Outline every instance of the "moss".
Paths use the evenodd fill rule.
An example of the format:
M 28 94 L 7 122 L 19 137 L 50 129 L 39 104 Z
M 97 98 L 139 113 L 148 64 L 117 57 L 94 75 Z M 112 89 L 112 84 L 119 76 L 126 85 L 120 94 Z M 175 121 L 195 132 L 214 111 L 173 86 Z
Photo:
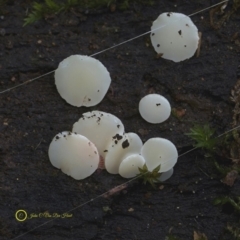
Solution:
M 204 125 L 196 125 L 190 129 L 190 132 L 186 134 L 194 141 L 193 147 L 203 149 L 205 158 L 208 158 L 208 162 L 212 164 L 218 172 L 220 176 L 225 178 L 221 181 L 231 187 L 235 180 L 231 180 L 232 173 L 240 174 L 240 169 L 239 165 L 227 160 L 230 159 L 234 159 L 233 157 L 229 158 L 228 152 L 231 152 L 232 148 L 234 144 L 234 140 L 235 131 L 230 132 L 227 134 L 223 134 L 217 137 L 213 128 L 212 128 L 208 124 Z M 218 157 L 224 157 L 224 160 Z
M 154 171 L 149 171 L 146 165 L 145 163 L 142 168 L 139 168 L 139 174 L 136 176 L 141 178 L 144 184 L 149 183 L 150 183 L 153 188 L 156 188 L 155 184 L 161 181 L 157 180 L 160 178 L 161 174 L 160 172 L 159 174 L 160 169 L 160 165 L 156 167 L 156 168 L 152 170 Z
M 211 128 L 208 124 L 202 126 L 200 125 L 196 125 L 192 128 L 190 128 L 190 132 L 185 134 L 195 141 L 194 146 L 194 147 L 198 148 L 202 148 L 211 152 L 212 152 L 215 150 L 217 143 L 217 138 L 214 138 L 215 130 Z
M 173 235 L 172 234 L 168 234 L 165 239 L 166 240 L 180 240 L 180 239 Z
M 24 26 L 31 24 L 37 21 L 45 16 L 49 14 L 57 14 L 63 11 L 66 11 L 75 6 L 85 9 L 94 9 L 106 7 L 110 7 L 113 3 L 117 8 L 121 10 L 125 10 L 129 8 L 130 4 L 130 0 L 67 0 L 63 1 L 49 0 L 45 0 L 45 1 L 41 3 L 37 2 L 34 2 L 32 6 L 32 10 L 24 20 Z M 153 5 L 154 1 L 153 0 L 149 1 L 145 0 L 133 0 L 131 3 L 137 3 L 147 5 Z

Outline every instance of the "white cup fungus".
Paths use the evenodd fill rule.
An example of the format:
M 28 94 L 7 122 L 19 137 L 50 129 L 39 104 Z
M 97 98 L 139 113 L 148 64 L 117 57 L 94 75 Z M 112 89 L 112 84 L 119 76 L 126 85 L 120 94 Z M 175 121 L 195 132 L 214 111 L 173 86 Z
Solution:
M 142 98 L 139 103 L 139 112 L 143 119 L 150 123 L 157 124 L 157 123 L 161 123 L 168 119 L 171 113 L 171 108 L 170 104 L 166 98 L 161 95 L 157 94 L 149 94 Z
M 78 55 L 73 55 L 61 61 L 55 73 L 55 83 L 58 91 L 61 97 L 67 101 L 71 105 L 79 107 L 84 106 L 88 107 L 97 105 L 103 98 L 107 92 L 109 88 L 111 81 L 110 75 L 105 66 L 98 60 L 88 56 Z
M 175 62 L 179 62 L 191 58 L 197 50 L 199 41 L 198 29 L 197 28 L 189 17 L 183 14 L 179 13 L 167 12 L 169 13 L 163 13 L 159 15 L 159 16 L 153 23 L 150 36 L 152 44 L 155 50 L 162 58 L 171 60 Z
M 93 112 L 88 112 L 83 114 L 81 118 L 77 121 L 79 122 L 74 123 L 72 131 L 82 135 L 86 137 L 95 144 L 101 157 L 104 159 L 107 152 L 106 148 L 113 138 L 117 138 L 118 134 L 123 135 L 124 131 L 124 127 L 120 119 L 113 115 L 112 114 L 100 111 L 91 111 Z
M 158 172 L 166 172 L 172 168 L 173 168 L 177 161 L 178 157 L 178 153 L 176 148 L 174 144 L 170 141 L 166 139 L 162 138 L 152 138 L 147 141 L 143 145 L 141 150 L 141 154 L 144 158 L 146 162 L 146 165 L 149 171 L 153 171 L 156 167 L 160 165 L 160 171 Z
M 123 160 L 120 164 L 119 169 L 119 173 L 122 177 L 127 178 L 132 178 L 136 176 L 139 172 L 139 168 L 142 168 L 145 163 L 145 159 L 139 154 L 133 154 L 131 155 L 130 155 L 124 159 Z
M 119 172 L 119 168 L 121 161 L 130 155 L 135 154 L 139 154 L 141 150 L 142 144 L 142 142 L 140 138 L 137 134 L 133 133 L 125 133 L 127 134 L 120 135 L 119 134 L 117 138 L 112 139 L 112 140 L 106 150 L 105 162 L 105 166 L 107 171 L 112 174 L 118 174 Z
M 70 132 L 65 131 L 65 132 L 60 133 L 55 136 L 50 144 L 48 152 L 49 157 L 50 161 L 54 167 L 61 169 L 64 173 L 72 177 L 77 180 L 83 179 L 91 175 L 98 168 L 99 160 L 99 155 L 97 149 L 93 143 L 87 138 L 81 135 Z

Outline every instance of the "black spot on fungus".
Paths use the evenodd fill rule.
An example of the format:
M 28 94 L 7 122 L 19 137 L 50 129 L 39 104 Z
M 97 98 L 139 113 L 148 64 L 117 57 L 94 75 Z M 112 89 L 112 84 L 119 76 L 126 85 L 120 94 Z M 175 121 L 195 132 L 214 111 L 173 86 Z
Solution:
M 102 117 L 103 115 L 101 112 L 100 116 Z
M 99 92 L 101 90 L 96 91 Z
M 190 25 L 186 24 L 187 27 L 190 27 L 188 26 Z
M 160 103 L 156 103 L 156 106 L 160 106 L 161 104 Z
M 117 128 L 121 127 L 119 126 L 121 125 L 117 125 Z
M 98 154 L 96 153 L 98 152 L 94 151 L 95 154 Z
M 169 18 L 171 14 L 171 12 L 168 12 L 167 15 Z
M 89 99 L 88 97 L 88 101 L 91 101 L 90 97 Z
M 60 137 L 58 136 L 56 136 L 56 140 L 60 139 Z
M 71 132 L 69 132 L 68 135 L 71 135 Z
M 63 136 L 66 137 L 66 135 Z
M 156 35 L 154 34 L 156 33 L 152 33 L 152 36 Z
M 75 132 L 73 133 L 77 135 L 77 132 Z
M 179 35 L 182 35 L 182 31 L 180 30 L 178 31 Z
M 130 144 L 129 144 L 128 140 L 125 140 L 122 144 L 122 148 L 124 149 L 128 147 L 129 147 Z
M 124 137 L 118 134 L 117 134 L 111 138 L 115 139 L 120 140 Z
M 117 140 L 114 141 L 116 145 L 118 142 Z
M 88 145 L 91 146 L 91 142 L 88 142 Z
M 186 47 L 186 45 L 183 46 Z
M 104 152 L 108 152 L 108 150 L 104 150 Z
M 160 44 L 157 44 L 157 47 L 160 47 Z

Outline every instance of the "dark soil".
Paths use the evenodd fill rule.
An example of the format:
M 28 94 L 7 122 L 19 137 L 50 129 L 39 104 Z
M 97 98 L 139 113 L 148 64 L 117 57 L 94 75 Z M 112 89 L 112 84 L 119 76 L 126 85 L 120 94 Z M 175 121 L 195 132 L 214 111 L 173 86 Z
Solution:
M 233 104 L 230 100 L 231 90 L 236 83 L 239 60 L 240 21 L 239 12 L 235 14 L 218 30 L 210 26 L 209 10 L 191 17 L 203 35 L 200 56 L 177 64 L 157 57 L 151 45 L 149 34 L 109 51 L 96 56 L 108 69 L 112 78 L 111 88 L 101 103 L 93 108 L 77 108 L 69 105 L 58 95 L 54 82 L 54 75 L 51 74 L 33 82 L 0 95 L 0 239 L 12 239 L 33 229 L 42 224 L 47 223 L 19 238 L 20 239 L 85 239 L 114 239 L 164 240 L 169 233 L 182 240 L 193 239 L 193 231 L 204 232 L 209 240 L 225 240 L 234 238 L 226 229 L 227 225 L 239 227 L 239 215 L 230 205 L 214 206 L 213 202 L 216 197 L 227 196 L 240 196 L 240 180 L 236 181 L 232 188 L 222 183 L 218 172 L 204 155 L 203 151 L 197 150 L 179 158 L 172 177 L 154 189 L 137 181 L 132 182 L 126 190 L 115 196 L 104 198 L 100 197 L 80 207 L 77 207 L 125 181 L 121 177 L 98 171 L 83 181 L 76 181 L 51 165 L 48 158 L 48 146 L 56 133 L 66 130 L 71 130 L 72 124 L 78 120 L 82 113 L 92 110 L 100 110 L 114 114 L 121 119 L 127 132 L 137 132 L 144 142 L 151 137 L 163 137 L 172 141 L 177 147 L 180 155 L 191 148 L 192 142 L 184 133 L 188 132 L 193 123 L 208 123 L 216 128 L 219 134 L 231 128 Z M 176 1 L 160 0 L 153 6 L 132 5 L 128 10 L 111 12 L 107 9 L 93 10 L 87 13 L 77 9 L 54 16 L 50 16 L 31 25 L 22 28 L 29 1 L 8 1 L 1 10 L 0 27 L 0 91 L 4 90 L 56 69 L 60 61 L 73 54 L 90 55 L 150 30 L 151 23 L 162 12 L 174 11 L 190 14 L 218 2 L 203 0 Z M 151 92 L 161 93 L 169 100 L 173 108 L 187 110 L 181 121 L 172 116 L 162 124 L 153 125 L 143 121 L 138 112 L 138 104 L 141 97 Z M 71 218 L 35 218 L 20 222 L 15 219 L 16 210 L 22 209 L 29 213 L 55 213 L 62 214 L 74 208 Z M 230 3 L 226 11 L 231 9 Z M 217 21 L 222 16 L 216 16 Z

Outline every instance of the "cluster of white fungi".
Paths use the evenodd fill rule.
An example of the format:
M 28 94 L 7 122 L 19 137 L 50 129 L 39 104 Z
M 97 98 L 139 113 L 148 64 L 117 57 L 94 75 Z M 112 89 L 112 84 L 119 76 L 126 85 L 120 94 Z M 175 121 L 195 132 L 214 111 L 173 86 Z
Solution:
M 71 131 L 65 131 L 58 134 L 53 138 L 49 148 L 49 159 L 53 166 L 60 169 L 66 174 L 77 180 L 83 179 L 94 173 L 97 168 L 105 169 L 112 174 L 119 174 L 125 178 L 131 178 L 136 176 L 139 172 L 139 168 L 146 164 L 148 171 L 152 171 L 160 165 L 160 171 L 162 174 L 160 180 L 165 180 L 171 176 L 173 172 L 173 168 L 177 161 L 178 157 L 178 153 L 176 148 L 173 143 L 166 139 L 157 137 L 149 139 L 143 144 L 139 136 L 135 133 L 125 133 L 124 127 L 120 119 L 109 113 L 98 111 L 91 111 L 83 114 L 78 122 L 74 123 Z M 88 107 L 97 105 L 104 97 L 110 87 L 111 81 L 109 72 L 101 62 L 89 56 L 77 55 L 72 55 L 61 62 L 55 72 L 55 83 L 58 91 L 62 98 L 71 105 L 79 107 L 83 106 Z M 171 13 L 162 13 L 153 23 L 150 36 L 155 51 L 163 58 L 177 62 L 187 59 L 193 56 L 198 46 L 198 30 L 189 17 L 179 13 Z M 171 111 L 171 106 L 166 98 L 158 94 L 149 94 L 141 99 L 139 103 L 139 110 L 140 114 L 147 122 L 155 124 L 163 122 L 169 118 Z

